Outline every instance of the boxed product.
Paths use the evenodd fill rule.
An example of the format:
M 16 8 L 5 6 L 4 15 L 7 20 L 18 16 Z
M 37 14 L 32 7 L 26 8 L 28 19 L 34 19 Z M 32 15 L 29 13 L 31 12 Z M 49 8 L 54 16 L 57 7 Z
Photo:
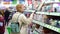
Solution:
M 49 6 L 45 6 L 45 11 L 48 12 L 53 12 L 53 6 L 51 5 L 47 5 Z
M 60 21 L 58 19 L 56 26 L 56 27 L 60 28 Z
M 43 30 L 42 30 L 40 26 L 38 29 L 36 27 L 35 30 L 34 29 L 33 34 L 44 34 Z
M 60 4 L 53 4 L 54 10 L 54 12 L 60 12 Z
M 44 16 L 41 18 L 43 18 L 42 22 L 47 24 L 51 24 L 49 23 L 49 19 L 46 15 L 42 15 Z
M 38 14 L 37 15 L 36 19 L 37 17 L 37 21 L 40 21 L 41 23 L 42 19 L 42 15 Z
M 56 12 L 60 12 L 60 6 L 59 6 L 57 7 L 56 8 Z
M 37 18 L 36 19 L 37 15 L 35 13 L 33 19 L 36 20 Z
M 52 26 L 56 26 L 57 22 L 57 20 L 50 19 L 50 22 Z
M 59 29 L 60 27 L 60 21 L 58 21 L 59 25 Z

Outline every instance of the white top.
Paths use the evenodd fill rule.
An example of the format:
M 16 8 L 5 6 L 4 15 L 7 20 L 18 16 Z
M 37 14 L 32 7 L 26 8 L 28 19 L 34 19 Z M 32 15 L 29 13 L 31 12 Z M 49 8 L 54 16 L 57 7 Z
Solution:
M 12 20 L 13 21 L 15 21 L 15 23 L 18 17 L 19 16 L 18 23 L 19 21 L 20 27 L 22 23 L 26 24 L 23 26 L 22 27 L 20 31 L 20 34 L 27 34 L 27 29 L 28 25 L 32 22 L 33 13 L 31 14 L 29 18 L 25 18 L 27 17 L 22 13 L 17 12 L 13 15 Z M 19 15 L 20 14 L 20 17 Z

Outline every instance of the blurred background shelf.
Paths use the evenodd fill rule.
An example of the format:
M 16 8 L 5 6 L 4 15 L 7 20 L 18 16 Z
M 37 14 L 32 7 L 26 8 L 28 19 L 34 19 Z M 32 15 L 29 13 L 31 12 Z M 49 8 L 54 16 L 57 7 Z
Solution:
M 60 13 L 54 12 L 36 12 L 36 14 L 41 14 L 48 15 L 59 16 L 60 16 Z
M 60 13 L 54 12 L 38 12 L 40 11 L 36 12 L 36 14 L 41 14 L 48 15 L 59 16 L 60 16 Z M 34 12 L 36 10 L 24 10 L 27 12 Z
M 55 27 L 44 23 L 34 20 L 33 21 L 33 22 L 42 26 L 52 30 L 57 32 L 60 33 L 60 28 Z

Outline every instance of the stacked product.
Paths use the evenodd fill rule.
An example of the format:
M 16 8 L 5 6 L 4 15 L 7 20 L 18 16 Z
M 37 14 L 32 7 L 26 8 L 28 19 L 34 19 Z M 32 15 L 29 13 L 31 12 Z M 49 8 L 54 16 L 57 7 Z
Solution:
M 43 6 L 43 8 L 42 9 L 44 12 L 60 12 L 60 5 L 57 4 L 55 5 L 55 4 L 50 4 L 50 5 Z M 57 5 L 57 6 L 56 5 Z M 56 7 L 55 6 L 56 6 Z M 44 9 L 44 10 L 43 9 Z
M 54 26 L 60 28 L 60 19 L 57 19 L 57 17 L 51 17 L 53 16 L 49 17 L 45 15 L 44 15 L 42 20 L 44 20 L 41 22 Z
M 33 20 L 34 18 L 34 20 L 42 22 L 42 17 L 44 17 L 40 14 L 34 14 Z
M 33 31 L 33 34 L 44 34 L 43 29 L 43 27 L 37 24 L 36 23 L 35 28 Z

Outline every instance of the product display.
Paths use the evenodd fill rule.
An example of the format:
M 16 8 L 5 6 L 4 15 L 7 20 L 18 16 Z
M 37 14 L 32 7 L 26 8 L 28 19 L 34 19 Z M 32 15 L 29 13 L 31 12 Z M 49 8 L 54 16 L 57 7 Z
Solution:
M 17 4 L 23 4 L 25 8 L 23 13 L 25 14 L 26 18 L 31 19 L 29 18 L 31 14 L 34 12 L 33 18 L 32 18 L 33 19 L 29 25 L 27 25 L 26 30 L 28 34 L 60 34 L 60 0 L 0 0 L 0 12 L 2 10 L 5 12 L 6 9 L 8 9 L 10 13 L 11 12 L 12 14 L 14 14 L 17 10 L 16 10 L 16 6 Z M 12 28 L 14 28 L 14 29 L 12 30 L 13 31 L 15 32 L 15 29 L 16 29 L 16 32 L 19 32 L 20 30 L 18 30 L 19 29 L 19 27 L 17 27 L 17 25 L 12 26 Z M 4 25 L 0 22 L 0 26 Z M 8 29 L 8 31 L 10 31 L 9 34 L 12 32 Z M 13 15 L 10 15 L 11 16 L 11 19 L 12 19 L 12 17 Z M 5 27 L 6 30 L 8 26 Z M 17 27 L 17 29 L 15 28 L 15 26 Z M 29 20 L 27 20 L 28 22 Z M 2 34 L 0 33 L 0 34 Z M 41 5 L 41 6 L 40 5 Z M 12 13 L 13 12 L 13 13 Z M 9 18 L 8 19 L 9 19 Z M 12 21 L 12 20 L 11 20 Z M 24 24 L 25 25 L 25 24 Z M 11 27 L 10 27 L 11 28 Z M 24 29 L 24 28 L 23 28 Z M 25 33 L 25 32 L 24 32 Z M 5 34 L 5 33 L 4 34 Z
M 43 31 L 43 27 L 37 24 L 34 24 L 31 29 L 31 26 L 28 27 L 28 33 L 31 34 L 43 34 L 44 32 Z
M 39 21 L 43 22 L 42 21 L 42 15 L 38 14 L 34 14 L 34 15 L 33 19 Z
M 36 20 L 36 15 L 35 13 L 33 19 Z
M 40 13 L 37 11 L 36 14 L 34 14 L 34 20 L 33 21 L 34 23 L 38 24 L 46 28 L 51 29 L 46 31 L 50 31 L 50 30 L 56 31 L 54 31 L 60 33 L 59 31 L 60 29 L 59 28 L 60 28 L 60 19 L 59 18 L 60 16 L 59 15 L 60 15 L 59 11 L 60 12 L 60 6 L 56 6 L 56 5 L 54 5 L 54 3 L 50 5 L 51 4 L 43 6 L 42 11 Z M 40 21 L 39 19 L 41 19 Z M 36 31 L 34 31 L 35 33 Z M 36 34 L 38 34 L 37 32 Z M 52 32 L 51 34 L 53 34 Z M 35 15 L 37 15 L 35 16 Z M 39 17 L 39 16 L 41 16 Z M 56 28 L 54 29 L 54 28 Z M 55 6 L 55 7 L 54 6 Z M 36 17 L 37 16 L 37 17 Z M 42 17 L 42 18 L 41 17 Z M 56 30 L 55 29 L 56 29 Z

